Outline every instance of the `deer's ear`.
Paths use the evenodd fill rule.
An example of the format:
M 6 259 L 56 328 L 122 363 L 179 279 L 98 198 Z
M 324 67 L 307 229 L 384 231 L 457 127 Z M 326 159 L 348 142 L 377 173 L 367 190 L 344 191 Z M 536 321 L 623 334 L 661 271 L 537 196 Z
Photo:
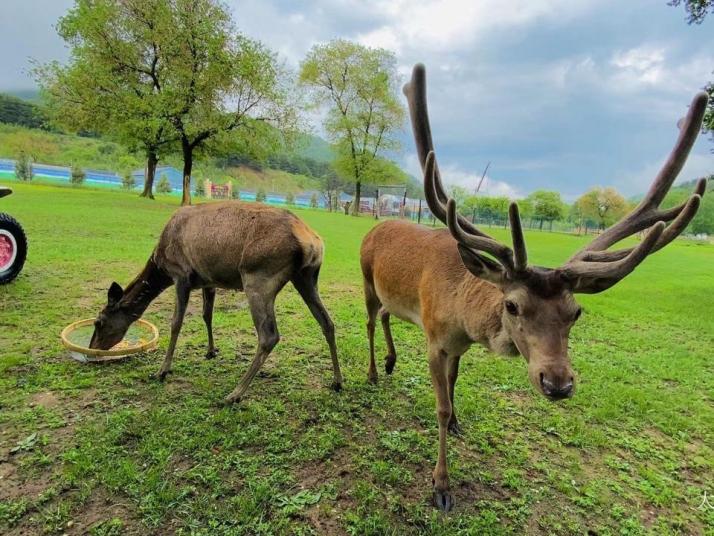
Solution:
M 108 305 L 112 306 L 119 302 L 123 296 L 124 292 L 121 286 L 117 283 L 113 282 L 110 287 L 108 291 Z
M 484 255 L 477 253 L 470 249 L 458 244 L 458 248 L 462 261 L 467 269 L 475 276 L 500 286 L 505 282 L 506 276 L 505 270 L 501 264 L 494 261 Z

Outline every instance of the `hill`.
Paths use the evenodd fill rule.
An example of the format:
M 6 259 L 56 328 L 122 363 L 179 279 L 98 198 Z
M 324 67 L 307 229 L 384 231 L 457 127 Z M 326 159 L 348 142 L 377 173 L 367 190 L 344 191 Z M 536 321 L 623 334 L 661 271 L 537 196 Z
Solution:
M 51 132 L 39 129 L 0 123 L 0 158 L 15 159 L 22 153 L 28 154 L 34 162 L 53 165 L 85 168 L 110 171 L 122 175 L 128 171 L 141 170 L 145 164 L 142 158 L 128 151 L 122 145 L 99 138 L 87 137 Z M 319 188 L 319 182 L 315 175 L 310 173 L 311 166 L 302 165 L 302 173 L 264 166 L 255 162 L 250 165 L 244 163 L 213 159 L 206 159 L 196 163 L 193 175 L 195 179 L 209 178 L 217 182 L 234 181 L 242 188 L 271 191 L 292 192 Z M 180 157 L 170 157 L 159 163 L 181 169 Z

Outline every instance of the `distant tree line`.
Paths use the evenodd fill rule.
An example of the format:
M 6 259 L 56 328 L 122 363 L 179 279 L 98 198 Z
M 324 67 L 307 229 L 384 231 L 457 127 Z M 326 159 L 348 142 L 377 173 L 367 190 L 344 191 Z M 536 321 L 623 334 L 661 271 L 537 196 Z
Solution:
M 47 129 L 47 119 L 42 111 L 41 107 L 31 102 L 6 94 L 0 93 L 0 122 L 22 126 L 30 128 Z
M 571 204 L 565 203 L 558 192 L 541 190 L 534 192 L 527 197 L 518 201 L 522 221 L 526 227 L 544 230 L 552 230 L 555 222 L 561 223 L 561 228 L 572 228 L 578 233 L 599 232 L 612 225 L 628 213 L 637 203 L 636 199 L 628 200 L 613 188 L 595 187 L 582 195 Z M 455 198 L 461 214 L 475 223 L 508 226 L 508 208 L 511 201 L 508 197 L 500 196 L 472 195 L 464 188 L 457 186 L 450 189 L 450 195 Z M 708 178 L 708 192 L 703 198 L 701 207 L 687 229 L 687 233 L 714 235 L 714 189 L 714 174 Z M 667 208 L 681 204 L 689 197 L 696 181 L 691 181 L 674 187 L 663 202 L 663 207 Z

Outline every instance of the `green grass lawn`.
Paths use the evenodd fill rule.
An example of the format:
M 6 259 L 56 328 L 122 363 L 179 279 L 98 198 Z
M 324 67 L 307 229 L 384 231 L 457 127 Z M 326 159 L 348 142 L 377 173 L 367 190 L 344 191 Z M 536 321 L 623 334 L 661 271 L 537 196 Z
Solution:
M 282 339 L 239 406 L 221 407 L 222 398 L 233 389 L 252 358 L 256 339 L 243 295 L 220 291 L 213 325 L 221 355 L 211 362 L 203 359 L 206 341 L 199 294 L 193 295 L 174 363 L 174 372 L 164 385 L 150 379 L 163 358 L 174 301 L 169 290 L 145 314 L 163 333 L 158 351 L 107 366 L 82 365 L 70 359 L 60 344 L 59 331 L 71 321 L 96 315 L 112 280 L 125 284 L 142 268 L 177 200 L 167 197 L 151 202 L 130 194 L 94 189 L 15 184 L 15 195 L 0 201 L 0 207 L 24 223 L 31 246 L 25 271 L 14 284 L 0 288 L 0 532 L 4 534 L 564 534 L 714 534 L 714 248 L 680 241 L 653 256 L 619 286 L 602 294 L 579 297 L 585 313 L 572 332 L 571 349 L 580 385 L 574 399 L 554 404 L 531 391 L 523 358 L 499 358 L 475 346 L 463 360 L 455 401 L 465 436 L 449 439 L 451 482 L 457 506 L 448 516 L 431 507 L 431 475 L 437 452 L 437 426 L 422 332 L 397 320 L 392 324 L 399 357 L 394 375 L 372 386 L 366 382 L 368 358 L 358 253 L 360 241 L 374 220 L 312 211 L 297 211 L 326 241 L 326 255 L 321 280 L 322 297 L 336 324 L 345 387 L 340 394 L 330 391 L 331 364 L 322 334 L 292 286 L 279 295 L 277 313 Z M 585 239 L 533 231 L 526 236 L 533 263 L 551 265 L 564 261 Z M 384 339 L 378 330 L 378 352 L 385 353 Z

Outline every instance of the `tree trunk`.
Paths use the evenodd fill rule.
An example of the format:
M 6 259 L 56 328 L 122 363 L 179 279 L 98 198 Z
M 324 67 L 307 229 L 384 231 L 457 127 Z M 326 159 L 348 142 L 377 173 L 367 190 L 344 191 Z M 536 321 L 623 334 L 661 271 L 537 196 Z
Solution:
M 184 162 L 183 169 L 182 201 L 182 206 L 191 205 L 191 194 L 190 190 L 193 154 L 193 149 L 188 143 L 183 143 L 182 149 Z
M 153 190 L 153 186 L 158 159 L 157 153 L 153 150 L 149 150 L 147 153 L 147 163 L 145 175 L 145 179 L 143 191 L 139 196 L 154 199 Z
M 352 209 L 352 215 L 359 216 L 360 209 L 361 187 L 361 180 L 356 180 L 355 196 Z

